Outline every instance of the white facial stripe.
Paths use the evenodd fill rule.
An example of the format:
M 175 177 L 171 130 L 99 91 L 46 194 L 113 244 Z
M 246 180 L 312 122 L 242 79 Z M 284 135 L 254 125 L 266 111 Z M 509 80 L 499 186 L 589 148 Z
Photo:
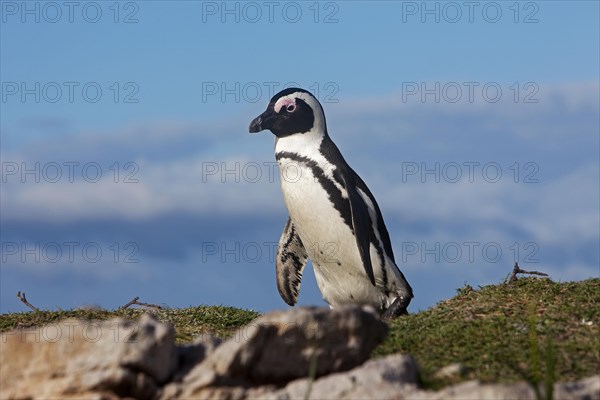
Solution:
M 295 104 L 295 98 L 294 94 L 280 98 L 275 104 L 274 107 L 274 111 L 278 114 L 281 109 L 281 108 L 285 106 L 286 107 L 291 104 Z
M 275 113 L 279 113 L 282 107 L 287 106 L 291 104 L 296 104 L 296 99 L 301 99 L 305 101 L 311 108 L 313 110 L 315 119 L 314 122 L 313 130 L 318 131 L 325 129 L 324 122 L 324 115 L 321 107 L 319 103 L 313 96 L 308 93 L 302 92 L 295 92 L 281 98 L 275 103 L 274 108 Z
M 294 94 L 292 94 L 293 97 L 298 98 L 303 100 L 313 109 L 315 113 L 318 113 L 321 108 L 317 100 L 309 94 L 304 92 L 298 92 Z

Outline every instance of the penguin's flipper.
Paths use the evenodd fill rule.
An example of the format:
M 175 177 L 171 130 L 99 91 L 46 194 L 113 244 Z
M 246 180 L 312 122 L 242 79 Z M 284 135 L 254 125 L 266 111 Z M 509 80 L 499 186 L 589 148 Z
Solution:
M 302 274 L 308 258 L 308 255 L 300 238 L 297 233 L 293 224 L 289 217 L 279 241 L 276 258 L 276 267 L 277 287 L 282 298 L 288 305 L 292 306 L 296 304 L 298 297 Z
M 349 201 L 354 233 L 361 258 L 367 275 L 374 287 L 376 284 L 370 254 L 370 233 L 372 229 L 368 210 L 355 185 L 343 176 L 345 174 L 340 174 L 347 192 Z

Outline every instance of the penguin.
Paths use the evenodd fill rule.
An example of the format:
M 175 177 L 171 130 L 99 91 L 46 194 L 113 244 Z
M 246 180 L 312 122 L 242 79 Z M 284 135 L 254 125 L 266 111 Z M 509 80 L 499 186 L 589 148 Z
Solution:
M 324 111 L 320 103 L 309 91 L 299 88 L 287 88 L 273 96 L 264 112 L 250 122 L 249 129 L 250 134 L 269 129 L 275 137 L 275 156 L 279 169 L 281 191 L 289 216 L 279 241 L 276 256 L 276 278 L 278 290 L 283 300 L 292 307 L 297 303 L 303 271 L 308 260 L 312 262 L 317 283 L 323 298 L 332 308 L 348 304 L 372 305 L 386 320 L 404 314 L 413 296 L 412 288 L 396 264 L 388 232 L 378 205 L 367 185 L 348 164 L 328 133 Z

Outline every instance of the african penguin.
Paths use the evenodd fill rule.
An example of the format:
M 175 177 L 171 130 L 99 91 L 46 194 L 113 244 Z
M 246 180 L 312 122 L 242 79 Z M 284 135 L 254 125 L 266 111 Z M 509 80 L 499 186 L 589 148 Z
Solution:
M 275 136 L 275 155 L 280 171 L 280 184 L 289 216 L 279 242 L 276 258 L 277 288 L 284 301 L 292 307 L 297 302 L 303 270 L 309 257 L 312 263 L 318 286 L 325 301 L 332 307 L 347 304 L 368 304 L 373 306 L 388 318 L 404 313 L 413 296 L 412 288 L 396 265 L 389 236 L 376 200 L 364 182 L 347 163 L 328 134 L 324 112 L 320 103 L 310 92 L 299 88 L 288 88 L 273 96 L 264 112 L 251 122 L 249 128 L 250 134 L 269 129 Z

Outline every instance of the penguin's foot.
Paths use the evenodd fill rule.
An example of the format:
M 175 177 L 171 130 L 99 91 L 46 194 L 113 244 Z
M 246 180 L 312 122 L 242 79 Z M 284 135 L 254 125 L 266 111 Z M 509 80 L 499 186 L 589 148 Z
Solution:
M 411 298 L 397 297 L 391 305 L 384 312 L 381 317 L 383 320 L 387 322 L 401 315 L 408 315 L 407 308 Z

